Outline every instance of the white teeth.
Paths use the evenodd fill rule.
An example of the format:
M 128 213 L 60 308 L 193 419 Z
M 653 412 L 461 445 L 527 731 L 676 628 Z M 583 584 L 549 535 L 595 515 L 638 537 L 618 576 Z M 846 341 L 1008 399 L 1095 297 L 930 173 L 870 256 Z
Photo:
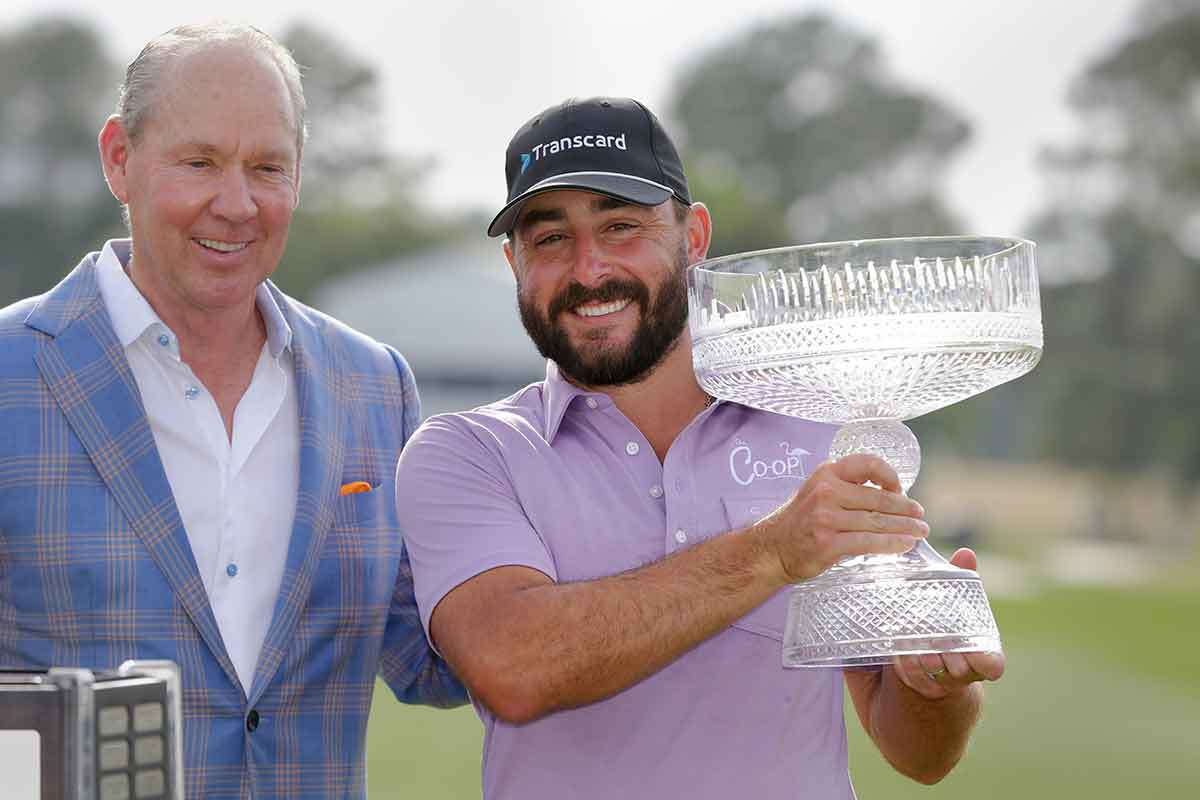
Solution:
M 243 249 L 249 245 L 245 242 L 237 243 L 224 242 L 210 239 L 196 239 L 200 244 L 206 247 L 222 252 L 234 252 Z
M 577 314 L 588 317 L 596 317 L 614 313 L 623 309 L 632 301 L 628 299 L 626 299 L 605 304 L 597 305 L 582 305 L 574 309 Z

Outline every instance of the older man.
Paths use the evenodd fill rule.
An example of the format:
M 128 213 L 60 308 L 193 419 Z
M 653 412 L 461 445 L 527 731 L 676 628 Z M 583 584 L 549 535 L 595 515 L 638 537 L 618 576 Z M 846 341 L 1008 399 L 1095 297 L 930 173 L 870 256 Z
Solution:
M 420 419 L 412 377 L 401 355 L 286 297 L 268 281 L 283 254 L 300 187 L 305 104 L 298 71 L 289 53 L 255 28 L 187 25 L 151 41 L 128 69 L 118 109 L 99 133 L 100 157 L 109 188 L 125 209 L 131 235 L 87 256 L 57 287 L 0 311 L 0 666 L 28 668 L 62 664 L 107 669 L 131 658 L 167 658 L 182 666 L 186 784 L 188 797 L 362 797 L 365 793 L 364 733 L 377 672 L 402 701 L 448 705 L 466 701 L 462 688 L 430 650 L 420 629 L 394 509 L 391 479 L 397 453 Z
M 563 103 L 532 118 L 514 137 L 506 154 L 509 198 L 488 233 L 509 236 L 503 248 L 516 277 L 520 314 L 528 333 L 549 362 L 546 379 L 488 407 L 427 420 L 405 448 L 397 472 L 397 505 L 412 559 L 418 603 L 429 637 L 469 686 L 487 730 L 483 779 L 486 798 L 851 798 L 841 695 L 844 681 L 867 732 L 896 769 L 926 783 L 941 779 L 960 758 L 980 707 L 982 680 L 1000 677 L 1004 657 L 985 653 L 907 657 L 877 671 L 783 670 L 779 664 L 787 585 L 821 572 L 844 555 L 903 552 L 928 532 L 920 505 L 902 495 L 895 472 L 875 456 L 852 456 L 835 463 L 798 465 L 778 480 L 752 482 L 729 472 L 732 451 L 777 452 L 781 441 L 819 455 L 827 452 L 833 429 L 707 397 L 694 378 L 687 328 L 686 271 L 707 252 L 712 226 L 705 206 L 692 202 L 677 152 L 656 117 L 632 99 L 598 98 Z M 973 567 L 975 555 L 964 549 L 953 560 Z

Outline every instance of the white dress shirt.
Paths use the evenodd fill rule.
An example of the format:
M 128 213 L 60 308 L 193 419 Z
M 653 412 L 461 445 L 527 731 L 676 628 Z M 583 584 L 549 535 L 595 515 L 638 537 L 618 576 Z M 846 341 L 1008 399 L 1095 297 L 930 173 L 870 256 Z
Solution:
M 291 348 L 291 330 L 266 286 L 258 286 L 255 303 L 266 324 L 267 337 L 249 386 L 236 407 L 231 441 L 215 400 L 182 359 L 176 335 L 164 324 L 124 270 L 130 255 L 129 239 L 107 242 L 97 263 L 99 288 L 139 388 L 148 420 L 223 640 L 245 692 L 249 693 L 261 648 L 274 612 L 294 520 L 299 478 L 299 417 Z

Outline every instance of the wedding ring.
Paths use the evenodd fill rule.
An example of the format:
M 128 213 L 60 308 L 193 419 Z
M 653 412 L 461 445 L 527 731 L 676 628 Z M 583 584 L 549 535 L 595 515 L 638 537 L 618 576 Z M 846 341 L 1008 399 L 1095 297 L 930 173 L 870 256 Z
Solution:
M 932 672 L 926 671 L 927 676 L 932 680 L 937 681 L 940 676 L 946 673 L 946 668 L 943 664 L 943 666 L 937 670 Z

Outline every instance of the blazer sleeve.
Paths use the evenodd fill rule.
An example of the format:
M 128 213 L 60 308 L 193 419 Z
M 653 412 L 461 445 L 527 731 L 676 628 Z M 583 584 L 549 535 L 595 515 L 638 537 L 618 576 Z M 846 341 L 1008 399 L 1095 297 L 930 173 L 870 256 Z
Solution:
M 407 550 L 403 548 L 383 639 L 380 663 L 380 674 L 400 702 L 441 707 L 460 706 L 468 701 L 467 691 L 440 656 L 432 650 L 424 633 L 414 594 L 413 578 Z M 389 347 L 389 351 L 399 375 L 403 393 L 402 432 L 402 447 L 419 427 L 421 417 L 418 392 L 411 370 L 399 352 Z

